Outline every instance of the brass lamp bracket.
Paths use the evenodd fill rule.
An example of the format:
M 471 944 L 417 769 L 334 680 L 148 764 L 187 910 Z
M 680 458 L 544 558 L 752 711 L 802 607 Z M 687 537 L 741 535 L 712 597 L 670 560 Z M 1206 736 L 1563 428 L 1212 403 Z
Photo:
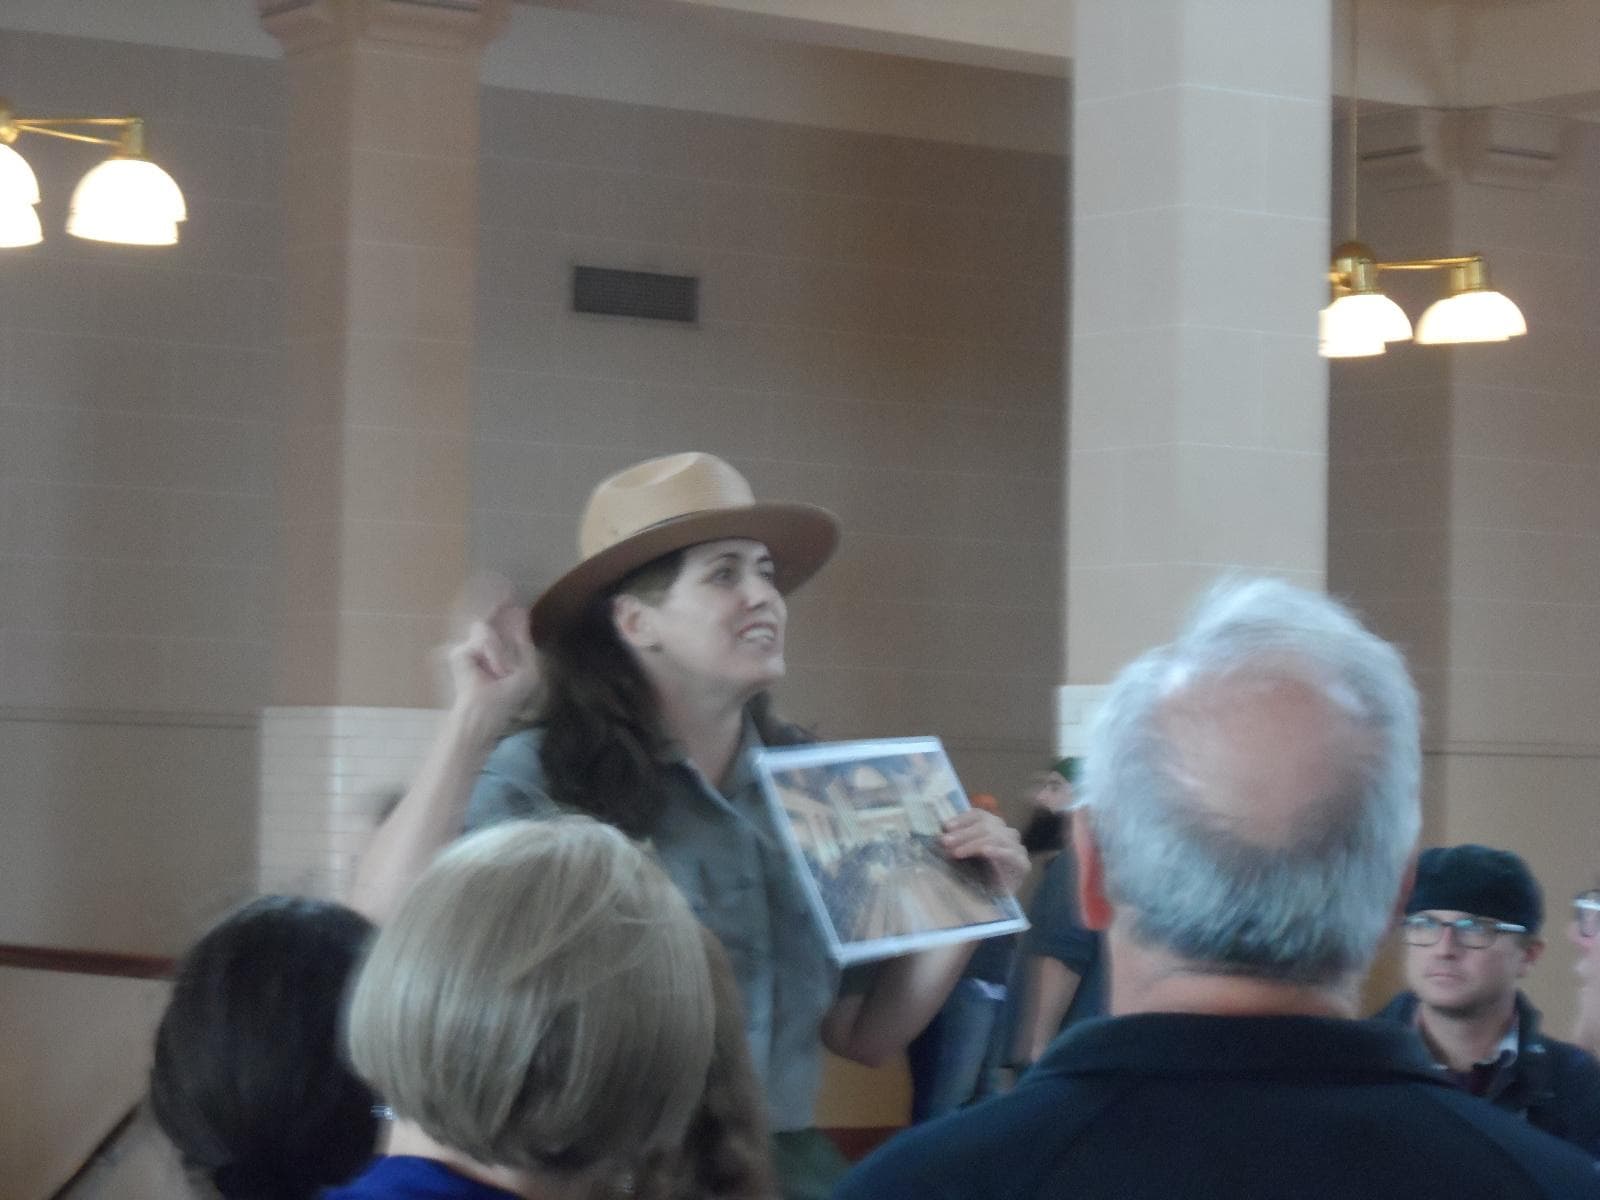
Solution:
M 1353 293 L 1368 293 L 1376 290 L 1376 263 L 1375 256 L 1369 247 L 1358 241 L 1348 241 L 1335 248 L 1329 272 L 1329 279 L 1334 289 L 1335 297 Z
M 1404 260 L 1380 261 L 1364 243 L 1349 240 L 1335 248 L 1328 274 L 1336 299 L 1339 295 L 1377 291 L 1377 273 L 1384 271 L 1413 271 L 1447 269 L 1451 272 L 1450 289 L 1452 293 L 1486 290 L 1488 285 L 1485 261 L 1481 254 Z
M 144 153 L 144 121 L 139 116 L 38 118 L 18 117 L 7 100 L 0 99 L 0 143 L 13 144 L 23 133 L 28 133 L 91 144 L 110 146 L 126 157 L 142 157 Z M 108 137 L 79 131 L 79 127 L 119 130 L 118 136 Z
M 1382 262 L 1375 264 L 1378 270 L 1417 270 L 1448 269 L 1450 273 L 1450 294 L 1457 294 L 1470 291 L 1488 291 L 1487 269 L 1484 257 L 1480 254 L 1392 262 Z

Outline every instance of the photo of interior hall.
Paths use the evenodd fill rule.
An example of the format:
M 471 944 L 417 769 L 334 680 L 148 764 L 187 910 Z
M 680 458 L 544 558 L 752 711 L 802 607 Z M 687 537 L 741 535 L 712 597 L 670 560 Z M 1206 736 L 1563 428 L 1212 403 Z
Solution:
M 438 716 L 431 657 L 462 579 L 494 567 L 534 594 L 574 562 L 572 531 L 594 481 L 649 456 L 702 449 L 733 462 L 763 497 L 825 505 L 844 527 L 837 559 L 795 598 L 781 711 L 825 739 L 939 735 L 966 787 L 1012 797 L 1030 773 L 1081 747 L 1083 715 L 1122 663 L 1170 635 L 1203 585 L 1230 568 L 1267 572 L 1338 593 L 1405 651 L 1425 700 L 1425 840 L 1516 849 L 1557 904 L 1600 879 L 1600 5 L 1581 0 L 1251 0 L 0 0 L 0 637 L 0 1191 L 17 1198 L 145 1195 L 160 1166 L 92 1156 L 140 1099 L 172 958 L 227 907 L 263 890 L 339 896 L 381 810 L 409 780 Z M 138 115 L 144 154 L 182 190 L 175 245 L 97 241 L 78 182 L 109 153 L 28 123 Z M 1436 300 L 1492 286 L 1516 303 L 1526 334 L 1456 345 L 1318 323 L 1336 293 L 1389 295 L 1419 335 Z M 905 1073 L 830 1061 L 816 1121 L 870 1140 L 905 1122 Z M 1560 936 L 1528 992 L 1563 1037 L 1575 1012 Z M 30 167 L 38 197 L 22 196 L 7 149 Z

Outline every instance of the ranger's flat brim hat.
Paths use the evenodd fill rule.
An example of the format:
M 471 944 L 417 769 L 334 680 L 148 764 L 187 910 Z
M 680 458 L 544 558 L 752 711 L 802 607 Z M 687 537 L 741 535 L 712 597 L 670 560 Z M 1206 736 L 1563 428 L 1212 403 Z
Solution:
M 710 454 L 691 452 L 649 460 L 612 475 L 597 486 L 585 507 L 578 538 L 580 562 L 548 587 L 532 606 L 529 625 L 534 644 L 544 647 L 578 622 L 592 601 L 639 568 L 664 555 L 702 543 L 733 538 L 763 542 L 773 557 L 776 588 L 785 595 L 813 576 L 831 556 L 839 541 L 839 523 L 830 511 L 808 504 L 757 503 L 748 482 L 730 464 Z

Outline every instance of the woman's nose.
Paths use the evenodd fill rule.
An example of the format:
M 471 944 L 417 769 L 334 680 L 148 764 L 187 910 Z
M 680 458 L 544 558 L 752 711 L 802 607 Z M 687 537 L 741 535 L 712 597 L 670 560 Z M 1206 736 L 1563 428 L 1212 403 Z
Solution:
M 747 604 L 751 607 L 757 607 L 775 602 L 780 597 L 773 581 L 765 576 L 753 574 L 747 578 L 744 590 Z

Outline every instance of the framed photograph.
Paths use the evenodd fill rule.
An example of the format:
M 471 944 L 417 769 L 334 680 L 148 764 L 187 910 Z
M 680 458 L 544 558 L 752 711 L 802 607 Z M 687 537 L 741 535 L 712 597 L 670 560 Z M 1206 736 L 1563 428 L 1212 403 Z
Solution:
M 945 821 L 970 806 L 938 738 L 914 738 L 822 744 L 757 751 L 755 767 L 837 962 L 845 965 L 887 958 L 941 944 L 985 938 L 1023 930 L 1028 926 L 1014 897 L 990 886 L 980 864 L 956 862 L 944 857 L 937 840 Z

